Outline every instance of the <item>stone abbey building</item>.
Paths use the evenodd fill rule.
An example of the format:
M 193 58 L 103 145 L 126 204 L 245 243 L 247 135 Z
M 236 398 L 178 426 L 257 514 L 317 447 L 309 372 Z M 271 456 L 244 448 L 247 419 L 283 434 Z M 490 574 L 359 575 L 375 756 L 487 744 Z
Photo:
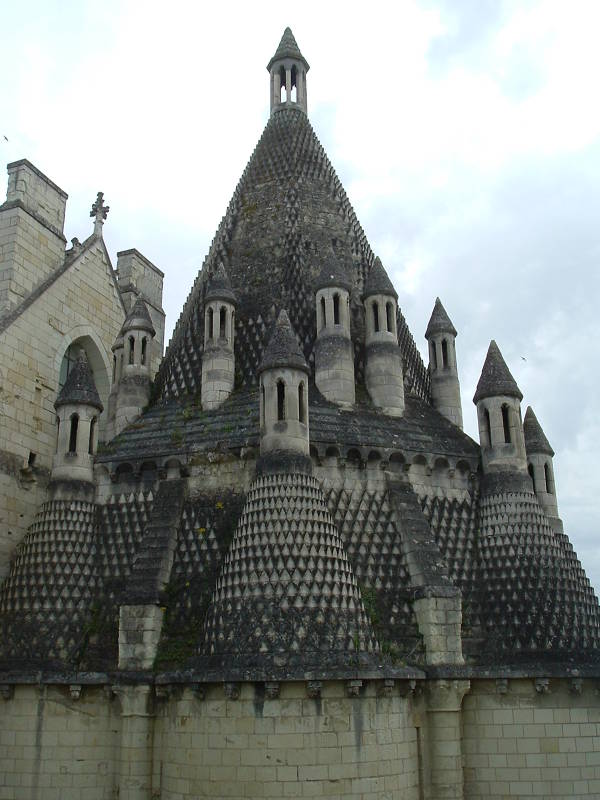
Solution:
M 162 273 L 135 249 L 120 253 L 114 270 L 101 234 L 108 210 L 100 193 L 92 209 L 94 232 L 65 251 L 63 228 L 66 194 L 27 161 L 10 164 L 7 200 L 0 208 L 1 547 L 4 579 L 0 591 L 0 798 L 55 800 L 311 797 L 412 800 L 599 797 L 600 793 L 599 605 L 559 519 L 550 445 L 531 407 L 521 416 L 522 394 L 493 340 L 474 396 L 481 443 L 464 434 L 454 326 L 438 298 L 426 329 L 430 364 L 424 366 L 401 312 L 397 292 L 371 247 L 307 116 L 307 63 L 288 28 L 268 65 L 271 114 L 223 218 L 163 357 Z

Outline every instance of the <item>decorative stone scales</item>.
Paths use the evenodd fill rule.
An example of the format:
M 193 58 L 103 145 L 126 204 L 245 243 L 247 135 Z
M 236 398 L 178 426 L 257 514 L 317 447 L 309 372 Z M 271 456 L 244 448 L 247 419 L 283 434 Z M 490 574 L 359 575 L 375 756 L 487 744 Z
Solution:
M 0 593 L 0 682 L 5 700 L 0 729 L 5 787 L 33 786 L 31 797 L 212 798 L 230 797 L 453 798 L 597 797 L 600 792 L 599 605 L 558 517 L 551 448 L 531 408 L 521 423 L 521 394 L 495 342 L 491 342 L 474 399 L 479 422 L 480 447 L 463 432 L 454 326 L 438 298 L 427 328 L 429 370 L 422 362 L 385 269 L 376 258 L 307 116 L 307 63 L 288 27 L 269 66 L 271 115 L 216 233 L 153 383 L 147 361 L 155 329 L 143 299 L 136 300 L 114 337 L 114 357 L 105 442 L 97 452 L 93 420 L 103 408 L 86 360 L 80 357 L 56 401 L 60 427 L 49 493 L 14 558 Z M 98 237 L 107 211 L 100 194 L 93 210 Z

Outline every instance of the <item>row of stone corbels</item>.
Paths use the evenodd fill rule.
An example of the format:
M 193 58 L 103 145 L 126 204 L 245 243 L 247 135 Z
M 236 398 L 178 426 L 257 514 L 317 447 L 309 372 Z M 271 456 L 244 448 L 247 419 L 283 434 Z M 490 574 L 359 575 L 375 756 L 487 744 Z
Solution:
M 457 472 L 472 479 L 477 472 L 479 460 L 476 456 L 469 458 L 462 456 L 458 457 L 389 448 L 358 447 L 354 446 L 340 447 L 339 445 L 312 441 L 309 452 L 319 466 L 325 466 L 333 462 L 342 467 L 348 466 L 363 469 L 374 468 L 407 474 L 413 467 L 420 467 L 427 477 L 441 472 L 452 479 Z

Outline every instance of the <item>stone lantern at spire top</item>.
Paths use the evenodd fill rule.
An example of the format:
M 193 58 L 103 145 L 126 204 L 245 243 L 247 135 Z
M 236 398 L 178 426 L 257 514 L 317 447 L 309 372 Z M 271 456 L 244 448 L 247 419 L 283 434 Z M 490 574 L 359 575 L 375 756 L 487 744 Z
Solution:
M 102 228 L 110 209 L 109 207 L 104 205 L 104 196 L 103 192 L 98 192 L 96 200 L 93 204 L 89 216 L 94 218 L 94 234 L 100 236 L 102 235 Z
M 306 75 L 310 67 L 300 50 L 290 28 L 286 27 L 276 52 L 269 62 L 267 68 L 270 74 L 270 104 L 271 114 L 286 108 L 295 108 L 307 112 Z

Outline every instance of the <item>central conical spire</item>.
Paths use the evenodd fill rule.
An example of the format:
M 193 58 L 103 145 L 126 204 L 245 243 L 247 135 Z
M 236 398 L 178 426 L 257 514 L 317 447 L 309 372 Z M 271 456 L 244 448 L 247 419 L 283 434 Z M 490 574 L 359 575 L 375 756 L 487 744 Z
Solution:
M 270 77 L 271 114 L 283 108 L 295 107 L 307 113 L 306 86 L 306 74 L 309 69 L 309 65 L 301 52 L 290 28 L 286 27 L 276 52 L 267 65 Z

